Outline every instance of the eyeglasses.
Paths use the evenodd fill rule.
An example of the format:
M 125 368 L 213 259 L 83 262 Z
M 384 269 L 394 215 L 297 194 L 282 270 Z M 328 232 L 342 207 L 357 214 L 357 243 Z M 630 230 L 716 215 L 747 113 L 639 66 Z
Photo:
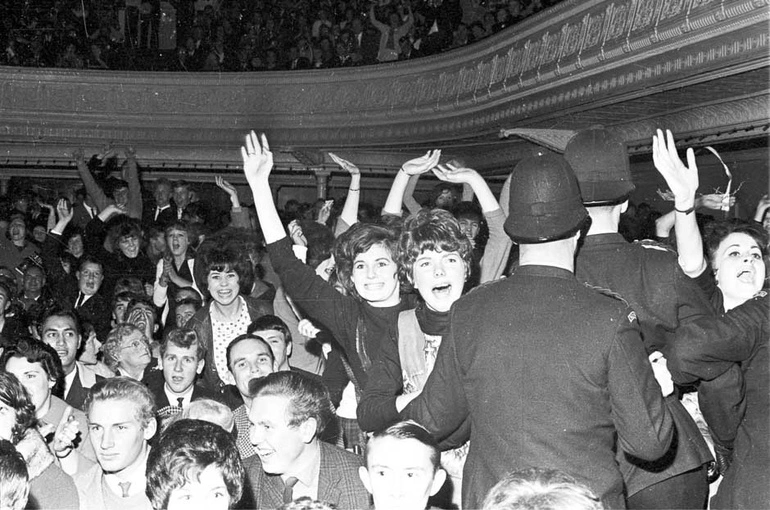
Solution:
M 139 348 L 143 348 L 142 349 L 146 348 L 146 344 L 143 342 L 136 340 L 135 340 L 130 343 L 121 347 L 121 350 L 128 349 L 139 350 Z

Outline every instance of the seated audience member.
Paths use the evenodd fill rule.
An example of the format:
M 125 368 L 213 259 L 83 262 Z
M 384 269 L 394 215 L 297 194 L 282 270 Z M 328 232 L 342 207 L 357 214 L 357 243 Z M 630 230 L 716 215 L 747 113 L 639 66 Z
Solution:
M 5 439 L 0 439 L 0 508 L 10 510 L 23 510 L 26 506 L 28 498 L 30 485 L 28 471 L 23 457 L 16 449 L 11 442 Z
M 14 375 L 4 371 L 0 371 L 0 435 L 0 439 L 10 441 L 24 458 L 30 481 L 29 499 L 26 508 L 42 510 L 52 508 L 71 509 L 75 510 L 79 508 L 78 494 L 72 479 L 58 465 L 55 457 L 50 451 L 36 427 L 35 407 L 25 389 Z
M 83 412 L 70 406 L 53 393 L 60 393 L 63 377 L 59 357 L 51 347 L 31 339 L 22 339 L 4 352 L 0 361 L 0 367 L 18 378 L 27 392 L 35 408 L 35 416 L 38 420 L 37 427 L 43 437 L 47 439 L 51 452 L 55 454 L 66 473 L 73 474 L 80 469 L 87 469 L 95 460 L 94 452 L 88 440 L 88 431 L 86 418 Z
M 15 212 L 10 215 L 10 220 L 6 229 L 0 231 L 0 265 L 6 266 L 10 268 L 17 268 L 29 257 L 36 255 L 39 251 L 36 245 L 27 239 L 27 225 L 24 213 Z M 14 280 L 20 283 L 20 279 L 14 275 Z
M 429 497 L 437 493 L 446 479 L 446 473 L 440 466 L 440 451 L 437 442 L 423 427 L 412 421 L 403 421 L 373 434 L 366 445 L 365 466 L 359 467 L 359 475 L 367 490 L 372 494 L 376 510 L 400 509 L 407 510 L 426 510 Z
M 21 304 L 25 311 L 29 311 L 35 304 L 44 304 L 50 300 L 48 289 L 46 285 L 46 276 L 43 268 L 30 262 L 23 270 L 22 283 L 22 289 L 17 301 Z
M 238 393 L 243 403 L 235 407 L 234 414 L 237 431 L 237 445 L 241 454 L 244 459 L 256 453 L 250 440 L 249 433 L 249 413 L 253 400 L 250 391 L 250 382 L 254 379 L 262 378 L 271 373 L 275 372 L 275 359 L 269 344 L 263 339 L 255 335 L 245 334 L 237 337 L 228 345 L 226 353 L 228 366 L 233 376 Z
M 172 192 L 172 186 L 170 181 L 165 178 L 159 178 L 155 183 L 153 194 L 155 201 L 155 208 L 144 208 L 144 214 L 143 225 L 147 226 L 154 225 L 164 228 L 170 223 L 177 219 L 176 206 L 171 200 Z
M 82 258 L 76 273 L 77 283 L 77 288 L 65 289 L 64 299 L 71 304 L 81 321 L 88 322 L 92 324 L 99 340 L 104 343 L 110 330 L 110 301 L 101 291 L 104 278 L 104 267 L 100 261 L 87 255 Z
M 211 393 L 201 386 L 196 384 L 196 378 L 203 370 L 205 354 L 205 350 L 193 329 L 173 329 L 160 346 L 160 357 L 163 374 L 163 380 L 150 387 L 156 402 L 158 420 L 162 431 L 169 417 L 180 413 L 195 400 L 214 397 Z
M 118 377 L 101 381 L 91 389 L 85 404 L 85 410 L 88 420 L 91 440 L 98 463 L 85 472 L 73 476 L 80 498 L 81 510 L 124 509 L 147 509 L 152 507 L 146 495 L 146 470 L 149 442 L 156 432 L 155 407 L 152 394 L 142 383 L 125 377 Z
M 219 426 L 229 433 L 233 433 L 235 429 L 235 419 L 232 410 L 224 404 L 215 400 L 207 399 L 199 399 L 190 403 L 190 405 L 183 409 L 181 414 L 176 415 L 175 419 L 170 421 L 169 424 L 176 420 L 183 419 L 190 419 L 207 421 L 215 424 Z
M 132 324 L 140 328 L 148 339 L 152 347 L 152 354 L 157 357 L 157 348 L 158 344 L 156 340 L 160 328 L 158 322 L 158 309 L 155 307 L 151 298 L 145 295 L 135 295 L 126 307 L 123 322 Z
M 195 313 L 202 308 L 202 302 L 199 300 L 190 298 L 186 298 L 176 302 L 175 307 L 175 327 L 180 328 L 185 326 Z
M 82 344 L 82 347 L 78 355 L 78 360 L 90 368 L 99 375 L 106 378 L 112 377 L 116 374 L 103 362 L 102 352 L 103 344 L 98 338 L 92 325 L 87 322 L 81 322 L 82 335 L 85 339 Z
M 278 317 L 274 315 L 265 315 L 252 322 L 247 331 L 248 333 L 259 337 L 263 339 L 269 344 L 274 356 L 276 371 L 286 371 L 291 370 L 312 377 L 317 377 L 316 375 L 306 371 L 291 366 L 289 360 L 292 353 L 293 346 L 291 333 L 287 325 Z
M 204 380 L 209 389 L 218 394 L 224 394 L 226 385 L 234 384 L 233 377 L 227 366 L 226 350 L 229 343 L 237 336 L 245 333 L 250 323 L 263 315 L 272 314 L 272 307 L 263 302 L 254 300 L 247 296 L 253 281 L 253 269 L 250 262 L 231 247 L 215 248 L 207 253 L 204 262 L 206 279 L 202 290 L 210 295 L 211 301 L 190 319 L 186 326 L 196 331 L 206 349 L 206 361 L 204 369 Z
M 112 301 L 111 312 L 111 328 L 123 322 L 125 317 L 125 312 L 128 305 L 136 295 L 141 295 L 129 290 L 122 290 L 118 291 L 118 287 L 116 287 L 116 291 Z
M 241 498 L 244 486 L 244 469 L 232 436 L 215 424 L 200 420 L 183 419 L 173 423 L 166 429 L 157 445 L 151 450 L 148 458 L 146 494 L 155 510 L 225 510 L 236 506 Z
M 86 226 L 86 251 L 103 262 L 105 277 L 104 286 L 108 294 L 115 292 L 116 282 L 122 278 L 138 278 L 143 286 L 142 291 L 148 286 L 151 290 L 154 279 L 154 265 L 141 249 L 143 238 L 139 221 L 122 215 L 114 218 L 116 237 L 114 253 L 104 248 L 103 242 L 106 232 L 105 222 L 115 214 L 121 211 L 111 204 Z
M 483 510 L 503 510 L 526 509 L 553 510 L 602 510 L 604 507 L 598 497 L 586 486 L 576 480 L 571 476 L 558 470 L 530 468 L 513 472 L 495 485 L 486 496 L 483 505 Z
M 152 358 L 149 340 L 139 327 L 128 323 L 123 323 L 115 327 L 110 333 L 103 347 L 105 363 L 120 376 L 125 376 L 138 381 L 149 383 L 161 377 L 157 361 Z
M 327 390 L 321 383 L 294 372 L 277 372 L 257 380 L 250 385 L 253 400 L 249 414 L 251 440 L 258 454 L 244 461 L 256 508 L 275 508 L 298 497 L 305 496 L 327 502 L 343 508 L 370 508 L 370 498 L 357 474 L 362 463 L 361 457 L 319 440 L 319 435 L 334 418 L 334 410 Z
M 54 308 L 45 312 L 40 322 L 40 337 L 43 342 L 55 349 L 60 358 L 64 375 L 64 400 L 74 408 L 82 410 L 88 390 L 98 381 L 103 378 L 91 368 L 77 360 L 77 354 L 81 346 L 82 339 L 79 320 L 73 311 L 60 308 Z

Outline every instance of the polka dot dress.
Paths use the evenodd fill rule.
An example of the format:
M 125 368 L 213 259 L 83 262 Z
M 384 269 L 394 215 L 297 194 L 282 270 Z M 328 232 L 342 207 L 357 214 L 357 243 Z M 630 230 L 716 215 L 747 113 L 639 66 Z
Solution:
M 215 366 L 220 379 L 227 384 L 235 384 L 235 381 L 227 366 L 226 349 L 230 342 L 239 335 L 245 334 L 251 321 L 248 311 L 247 305 L 243 297 L 239 296 L 240 304 L 240 312 L 238 318 L 235 322 L 224 322 L 215 320 L 212 315 L 212 326 L 214 358 Z

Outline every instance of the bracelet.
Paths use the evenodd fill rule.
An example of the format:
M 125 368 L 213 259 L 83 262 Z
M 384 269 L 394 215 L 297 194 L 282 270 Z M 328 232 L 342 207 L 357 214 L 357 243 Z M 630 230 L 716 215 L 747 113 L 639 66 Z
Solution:
M 684 210 L 681 210 L 675 207 L 674 210 L 677 212 L 682 213 L 686 215 L 690 214 L 695 211 L 695 207 L 694 205 L 688 209 Z
M 349 192 L 356 192 L 360 191 L 360 188 L 357 189 L 349 188 Z

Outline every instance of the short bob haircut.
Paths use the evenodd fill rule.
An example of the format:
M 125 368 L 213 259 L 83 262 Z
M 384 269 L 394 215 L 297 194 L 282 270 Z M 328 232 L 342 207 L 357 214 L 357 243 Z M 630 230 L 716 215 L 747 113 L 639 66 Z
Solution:
M 270 374 L 263 378 L 251 380 L 249 386 L 249 392 L 255 399 L 261 396 L 283 396 L 289 400 L 288 409 L 288 426 L 296 427 L 313 417 L 316 421 L 316 436 L 320 436 L 335 417 L 335 410 L 330 398 L 328 389 L 319 381 L 314 380 L 302 374 L 289 371 L 283 371 Z
M 336 272 L 339 284 L 343 287 L 347 294 L 361 299 L 355 288 L 351 278 L 355 259 L 359 254 L 364 253 L 376 245 L 381 245 L 389 252 L 395 264 L 398 258 L 398 241 L 396 232 L 392 229 L 382 225 L 357 223 L 337 238 L 333 251 L 336 267 Z
M 285 322 L 277 316 L 268 314 L 260 317 L 253 321 L 247 328 L 247 333 L 250 334 L 261 331 L 277 331 L 283 334 L 284 338 L 284 343 L 288 344 L 292 342 L 291 332 Z
M 0 373 L 0 402 L 9 407 L 15 410 L 16 418 L 12 433 L 11 442 L 15 445 L 23 438 L 28 429 L 36 427 L 37 423 L 34 405 L 25 389 L 16 377 L 12 374 L 2 370 Z
M 204 277 L 200 283 L 200 287 L 203 292 L 209 293 L 208 284 L 208 276 L 212 271 L 223 272 L 234 271 L 239 277 L 239 281 L 240 293 L 247 296 L 251 291 L 254 281 L 254 272 L 253 267 L 250 261 L 246 256 L 242 256 L 233 246 L 225 246 L 223 247 L 214 247 L 204 255 Z
M 30 363 L 39 363 L 45 372 L 47 377 L 55 382 L 55 384 L 52 389 L 52 393 L 60 397 L 63 395 L 64 379 L 64 374 L 60 358 L 54 349 L 48 345 L 30 338 L 22 338 L 17 341 L 16 344 L 9 347 L 4 351 L 0 360 L 0 370 L 5 370 L 5 367 L 11 358 L 24 358 Z
M 143 339 L 147 344 L 149 350 L 150 348 L 149 339 L 145 336 L 143 331 L 136 325 L 129 323 L 121 323 L 114 327 L 109 333 L 103 345 L 103 356 L 105 364 L 114 371 L 117 368 L 120 360 L 121 344 L 124 338 L 134 332 L 138 332 L 142 334 Z
M 395 424 L 380 431 L 374 433 L 367 444 L 365 457 L 368 462 L 369 445 L 378 438 L 384 438 L 389 437 L 402 440 L 413 439 L 418 441 L 430 449 L 430 459 L 435 471 L 439 469 L 440 465 L 440 449 L 438 444 L 434 437 L 422 426 L 411 420 L 407 420 Z
M 211 465 L 220 471 L 231 500 L 230 505 L 235 506 L 241 498 L 243 492 L 245 472 L 233 437 L 219 426 L 203 420 L 181 419 L 168 426 L 157 445 L 150 450 L 147 467 L 147 480 L 146 493 L 154 509 L 159 510 L 167 507 L 172 492 L 194 481 L 199 481 L 202 472 Z
M 136 405 L 135 416 L 144 429 L 155 419 L 156 408 L 153 395 L 147 387 L 142 383 L 127 377 L 114 377 L 98 381 L 89 391 L 83 406 L 84 412 L 88 415 L 94 402 L 113 400 L 128 400 Z
M 442 209 L 422 209 L 405 220 L 399 242 L 400 246 L 399 255 L 399 269 L 402 282 L 405 286 L 410 286 L 413 278 L 413 266 L 415 261 L 424 251 L 429 250 L 448 252 L 457 252 L 465 263 L 467 278 L 471 267 L 472 247 L 467 237 L 463 234 L 458 220 L 450 213 Z
M 199 361 L 206 358 L 206 346 L 200 339 L 195 330 L 186 328 L 176 328 L 168 332 L 160 346 L 160 353 L 162 358 L 165 354 L 170 343 L 178 347 L 186 349 L 195 347 L 196 353 L 196 359 Z
M 493 487 L 487 495 L 483 504 L 483 510 L 508 510 L 531 509 L 554 510 L 600 510 L 604 508 L 598 497 L 587 487 L 568 474 L 553 469 L 528 468 L 511 473 Z
M 4 509 L 13 510 L 21 510 L 25 508 L 28 499 L 29 487 L 29 477 L 26 463 L 22 455 L 16 449 L 11 442 L 4 440 L 0 440 L 0 507 Z
M 169 234 L 173 231 L 181 231 L 186 233 L 188 237 L 188 241 L 190 241 L 191 233 L 190 226 L 186 221 L 182 220 L 175 220 L 165 226 L 164 232 L 164 236 L 167 238 Z
M 709 266 L 713 266 L 714 257 L 721 242 L 729 235 L 735 233 L 742 233 L 752 237 L 757 243 L 765 263 L 767 266 L 768 246 L 768 234 L 759 223 L 735 219 L 736 220 L 718 220 L 710 223 L 705 229 L 704 242 L 708 255 Z

